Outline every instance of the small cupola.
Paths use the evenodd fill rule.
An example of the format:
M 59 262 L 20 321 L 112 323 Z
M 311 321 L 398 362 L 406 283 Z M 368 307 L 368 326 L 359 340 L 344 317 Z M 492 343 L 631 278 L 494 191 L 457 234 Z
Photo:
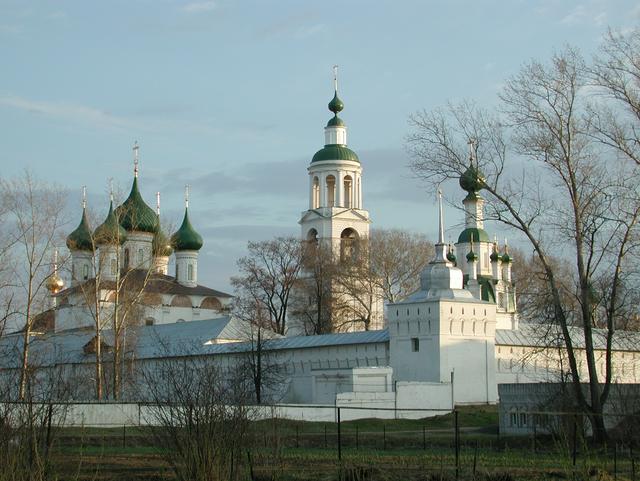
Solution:
M 81 220 L 77 228 L 68 235 L 66 239 L 66 245 L 70 251 L 93 251 L 93 245 L 92 236 L 86 212 L 86 206 L 83 205 L 83 208 Z
M 146 204 L 140 193 L 138 185 L 138 153 L 139 147 L 136 141 L 133 148 L 134 152 L 134 177 L 130 194 L 122 204 L 116 208 L 116 214 L 123 228 L 130 232 L 134 231 L 152 233 L 156 233 L 159 226 L 157 220 L 157 216 L 153 209 Z
M 118 245 L 123 243 L 126 239 L 126 232 L 119 222 L 113 208 L 113 200 L 111 200 L 108 214 L 104 222 L 95 229 L 94 233 L 94 237 L 96 245 Z
M 187 185 L 185 196 L 185 211 L 182 223 L 180 227 L 171 237 L 171 246 L 176 251 L 199 251 L 203 245 L 203 240 L 199 233 L 195 230 L 191 224 L 188 213 L 188 187 Z

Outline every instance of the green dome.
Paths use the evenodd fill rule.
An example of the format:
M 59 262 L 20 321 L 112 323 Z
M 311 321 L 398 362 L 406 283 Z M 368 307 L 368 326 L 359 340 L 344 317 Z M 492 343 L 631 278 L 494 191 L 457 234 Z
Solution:
M 173 251 L 170 241 L 167 237 L 162 230 L 159 229 L 155 235 L 153 240 L 152 247 L 153 252 L 154 256 L 167 257 L 171 255 Z
M 474 166 L 470 165 L 466 171 L 462 174 L 459 180 L 460 187 L 466 191 L 470 193 L 475 193 L 479 191 L 483 188 L 484 181 L 484 177 L 483 173 Z
M 340 119 L 336 114 L 333 118 L 328 121 L 327 126 L 328 127 L 341 127 L 345 126 L 344 120 Z
M 130 194 L 123 204 L 116 208 L 116 214 L 120 220 L 121 225 L 128 231 L 138 231 L 154 233 L 158 230 L 157 214 L 143 200 L 138 188 L 137 177 L 135 177 L 133 183 Z
M 93 245 L 92 236 L 87 217 L 85 208 L 83 208 L 82 218 L 79 225 L 74 231 L 70 233 L 66 240 L 67 247 L 72 251 L 93 251 Z
M 500 254 L 496 251 L 495 250 L 491 253 L 490 257 L 490 261 L 492 262 L 496 262 L 500 260 L 501 260 L 501 258 Z
M 467 261 L 470 262 L 476 261 L 478 260 L 478 256 L 472 251 L 469 251 L 469 252 L 466 256 Z
M 328 107 L 328 109 L 332 112 L 337 115 L 338 112 L 342 111 L 344 107 L 344 103 L 342 102 L 338 96 L 337 91 L 335 91 L 333 99 L 329 102 Z
M 505 253 L 502 257 L 502 262 L 505 263 L 510 263 L 512 262 L 512 258 L 510 256 L 506 251 Z
M 446 257 L 449 262 L 454 263 L 456 262 L 456 257 L 452 250 L 449 250 Z
M 491 242 L 488 234 L 484 229 L 474 228 L 467 228 L 461 232 L 458 239 L 458 243 L 481 242 Z
M 126 232 L 122 226 L 118 222 L 116 214 L 114 212 L 113 205 L 113 201 L 111 201 L 108 214 L 104 222 L 99 226 L 98 226 L 94 232 L 94 238 L 96 245 L 111 244 L 122 244 L 126 239 Z
M 331 160 L 343 160 L 359 162 L 359 159 L 356 153 L 344 145 L 334 144 L 326 145 L 315 154 L 312 159 L 312 162 Z
M 188 208 L 185 208 L 185 215 L 181 226 L 171 237 L 171 245 L 176 251 L 193 250 L 198 251 L 203 245 L 203 239 L 195 230 L 190 223 L 188 215 Z

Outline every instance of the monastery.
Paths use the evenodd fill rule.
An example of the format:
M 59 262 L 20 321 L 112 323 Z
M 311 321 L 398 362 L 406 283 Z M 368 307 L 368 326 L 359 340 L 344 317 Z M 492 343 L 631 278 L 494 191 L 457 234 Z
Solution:
M 445 244 L 443 209 L 439 198 L 438 234 L 434 258 L 421 274 L 419 290 L 398 303 L 386 305 L 386 319 L 382 320 L 382 298 L 379 302 L 380 324 L 368 331 L 305 336 L 292 332 L 285 337 L 273 335 L 264 345 L 265 361 L 277 367 L 282 380 L 266 387 L 263 398 L 273 402 L 371 407 L 388 406 L 399 408 L 448 408 L 461 403 L 497 403 L 499 384 L 556 382 L 566 374 L 562 351 L 550 338 L 554 338 L 554 326 L 536 324 L 533 320 L 518 318 L 516 289 L 511 274 L 513 260 L 506 246 L 493 241 L 484 224 L 481 174 L 471 149 L 469 167 L 459 179 L 466 223 L 454 246 Z M 136 145 L 134 176 L 129 197 L 115 208 L 112 199 L 104 223 L 91 230 L 84 201 L 79 226 L 66 238 L 73 270 L 68 288 L 56 271 L 49 281 L 53 307 L 39 316 L 32 334 L 32 359 L 44 366 L 64 366 L 67 377 L 77 386 L 76 399 L 91 399 L 93 395 L 90 379 L 95 357 L 96 316 L 101 315 L 104 328 L 101 347 L 107 354 L 113 340 L 116 296 L 133 296 L 131 309 L 118 315 L 130 317 L 125 359 L 128 374 L 121 398 L 139 401 L 137 370 L 173 357 L 198 356 L 229 369 L 239 365 L 252 348 L 242 322 L 231 316 L 231 295 L 198 284 L 198 262 L 203 240 L 191 223 L 187 194 L 181 227 L 168 238 L 160 228 L 160 210 L 150 208 L 140 195 Z M 347 255 L 358 240 L 368 238 L 371 219 L 363 201 L 364 169 L 366 162 L 347 146 L 347 126 L 339 115 L 345 107 L 336 90 L 328 108 L 333 115 L 324 129 L 325 144 L 312 158 L 307 168 L 309 183 L 308 207 L 299 220 L 302 241 L 328 243 L 337 256 Z M 614 338 L 615 381 L 623 383 L 638 383 L 640 335 L 618 331 Z M 21 349 L 21 334 L 4 338 L 0 347 L 4 368 L 18 368 L 16 353 Z M 596 340 L 603 349 L 605 342 L 604 332 L 595 331 Z M 169 257 L 175 256 L 175 272 L 168 273 Z M 574 344 L 581 346 L 581 331 L 576 327 Z M 605 367 L 601 349 L 599 367 Z

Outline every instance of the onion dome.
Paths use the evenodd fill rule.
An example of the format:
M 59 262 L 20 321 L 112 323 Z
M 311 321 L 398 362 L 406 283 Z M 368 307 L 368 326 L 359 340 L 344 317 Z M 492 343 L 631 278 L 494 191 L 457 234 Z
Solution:
M 345 160 L 359 162 L 359 158 L 355 152 L 343 145 L 331 144 L 327 145 L 313 155 L 312 162 L 328 160 Z
M 490 238 L 488 234 L 484 229 L 471 227 L 463 230 L 460 234 L 458 239 L 458 243 L 481 242 L 490 242 Z
M 188 215 L 188 208 L 185 208 L 185 213 L 183 221 L 180 227 L 171 237 L 171 246 L 177 251 L 182 251 L 189 250 L 198 251 L 203 245 L 203 238 L 195 230 L 191 224 Z
M 459 180 L 459 183 L 462 189 L 466 191 L 470 194 L 475 194 L 483 188 L 484 182 L 484 175 L 479 169 L 472 165 L 470 165 L 467 169 L 461 176 Z
M 478 260 L 478 258 L 477 254 L 474 253 L 473 250 L 470 250 L 468 254 L 466 256 L 467 261 L 470 262 L 474 262 Z
M 451 248 L 452 247 L 450 244 L 446 257 L 448 261 L 455 264 L 456 262 L 456 257 Z
M 113 208 L 113 201 L 111 201 L 108 214 L 104 222 L 94 230 L 94 237 L 96 245 L 111 244 L 122 244 L 126 239 L 126 231 L 118 222 L 116 215 Z
M 499 255 L 497 244 L 494 243 L 493 250 L 490 256 L 490 261 L 493 262 L 497 262 L 502 259 L 501 258 L 500 253 Z
M 46 287 L 49 292 L 53 294 L 56 294 L 61 291 L 64 287 L 64 282 L 59 276 L 56 271 L 47 279 L 46 283 Z
M 337 91 L 336 89 L 333 99 L 329 102 L 328 107 L 328 109 L 336 115 L 344 109 L 344 104 L 340 98 L 338 96 Z
M 502 262 L 507 264 L 512 262 L 512 258 L 510 256 L 508 252 L 504 252 L 506 253 L 502 255 Z
M 154 256 L 161 257 L 167 257 L 171 255 L 173 251 L 170 241 L 167 237 L 162 230 L 159 229 L 155 235 L 153 239 L 152 248 Z
M 69 235 L 66 239 L 66 245 L 70 251 L 92 251 L 93 247 L 92 236 L 87 217 L 86 208 L 83 208 L 82 218 L 77 228 L 69 234 Z
M 116 215 L 120 220 L 120 224 L 128 231 L 139 231 L 152 233 L 156 233 L 158 229 L 158 221 L 156 212 L 144 202 L 138 188 L 137 177 L 134 178 L 131 191 L 128 197 L 121 205 L 116 208 Z

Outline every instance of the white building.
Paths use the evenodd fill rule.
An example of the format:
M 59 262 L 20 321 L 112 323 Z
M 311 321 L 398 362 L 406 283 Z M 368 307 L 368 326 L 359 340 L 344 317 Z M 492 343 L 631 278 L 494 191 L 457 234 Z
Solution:
M 439 206 L 439 233 L 435 257 L 421 274 L 419 290 L 400 302 L 389 305 L 386 328 L 367 331 L 281 338 L 276 336 L 264 344 L 264 353 L 282 376 L 271 390 L 271 399 L 293 403 L 415 408 L 449 408 L 457 403 L 495 403 L 498 399 L 498 384 L 555 382 L 567 375 L 561 346 L 548 340 L 558 336 L 553 327 L 518 321 L 515 287 L 511 278 L 512 257 L 484 231 L 481 177 L 472 151 L 469 168 L 459 180 L 464 191 L 465 225 L 454 248 L 445 244 L 441 199 Z M 100 275 L 99 299 L 108 311 L 116 285 L 128 273 L 135 290 L 137 276 L 146 281 L 141 291 L 143 308 L 126 354 L 131 380 L 135 383 L 136 366 L 146 366 L 173 357 L 198 356 L 231 370 L 253 349 L 246 339 L 246 326 L 225 314 L 231 296 L 197 284 L 197 255 L 203 240 L 191 226 L 186 205 L 183 223 L 170 240 L 176 256 L 176 277 L 167 276 L 167 258 L 172 252 L 159 229 L 158 214 L 147 206 L 138 192 L 137 166 L 130 196 L 119 208 L 111 207 L 104 223 L 91 233 L 84 208 L 80 225 L 66 240 L 74 261 L 72 286 L 64 291 L 57 276 L 49 282 L 58 305 L 42 315 L 41 324 L 50 328 L 33 340 L 33 357 L 46 366 L 64 366 L 70 378 L 85 379 L 95 358 L 91 348 L 93 319 L 86 293 Z M 309 207 L 300 220 L 303 239 L 328 243 L 338 257 L 347 254 L 357 240 L 368 237 L 370 219 L 362 203 L 362 168 L 357 155 L 346 147 L 346 127 L 337 114 L 344 108 L 336 93 L 328 108 L 335 114 L 325 129 L 326 145 L 314 157 L 309 167 Z M 623 383 L 640 381 L 640 334 L 617 331 L 614 335 L 614 381 Z M 20 348 L 21 336 L 7 336 L 0 345 L 1 365 L 17 370 L 15 350 Z M 594 329 L 600 369 L 604 370 L 605 333 Z M 580 350 L 581 330 L 573 328 L 574 344 Z

